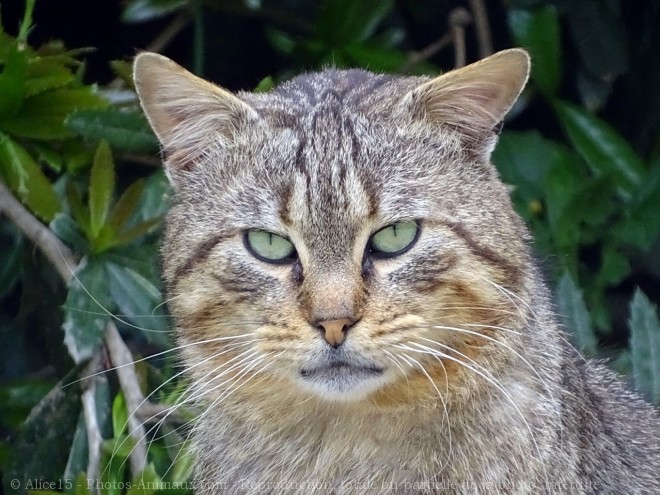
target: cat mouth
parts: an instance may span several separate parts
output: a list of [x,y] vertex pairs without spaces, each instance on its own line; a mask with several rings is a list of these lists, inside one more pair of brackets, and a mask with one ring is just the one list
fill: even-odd
[[343,378],[349,378],[358,379],[361,377],[368,378],[383,375],[384,369],[376,366],[357,366],[344,361],[336,361],[324,365],[311,368],[304,368],[300,370],[300,375],[303,379],[310,380],[319,380]]

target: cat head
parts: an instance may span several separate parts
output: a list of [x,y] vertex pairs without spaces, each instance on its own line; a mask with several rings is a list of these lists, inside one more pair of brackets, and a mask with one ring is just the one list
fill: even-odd
[[393,394],[397,387],[431,393],[439,387],[462,389],[470,382],[464,363],[504,363],[523,323],[515,301],[526,297],[527,232],[512,209],[506,191],[490,161],[499,123],[518,97],[529,75],[529,58],[523,50],[511,49],[433,79],[378,75],[359,70],[332,70],[299,76],[268,93],[232,93],[194,76],[165,57],[149,53],[140,54],[135,61],[135,80],[142,106],[162,146],[165,170],[175,190],[175,203],[168,217],[163,256],[171,311],[176,320],[186,362],[197,380],[215,384],[223,392],[243,381],[247,389],[266,384],[265,390],[352,401]]

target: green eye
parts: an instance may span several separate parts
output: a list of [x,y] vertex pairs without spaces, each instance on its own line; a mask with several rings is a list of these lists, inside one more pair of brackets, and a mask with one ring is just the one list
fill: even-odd
[[417,239],[419,234],[419,227],[416,221],[407,221],[403,222],[398,222],[381,229],[372,236],[369,243],[369,247],[371,254],[379,257],[386,258],[397,256],[404,253],[413,246]]
[[291,262],[295,259],[295,247],[289,240],[276,234],[261,230],[252,229],[246,232],[244,239],[247,250],[258,259],[266,262],[279,264]]

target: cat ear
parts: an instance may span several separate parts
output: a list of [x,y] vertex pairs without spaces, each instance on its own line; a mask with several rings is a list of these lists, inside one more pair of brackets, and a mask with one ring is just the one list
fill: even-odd
[[526,51],[519,49],[509,49],[497,53],[470,65],[446,73],[417,87],[409,93],[404,101],[414,116],[435,123],[448,125],[458,130],[469,138],[480,141],[479,136],[488,137],[511,108],[527,82],[530,68],[530,59]]
[[192,74],[166,57],[153,53],[146,52],[138,55],[134,62],[134,81],[141,104],[149,122],[164,149],[169,176],[178,169],[187,169],[192,165],[196,157],[208,152],[209,147],[229,145],[235,140],[237,132],[247,121],[258,118],[257,111],[228,91]]

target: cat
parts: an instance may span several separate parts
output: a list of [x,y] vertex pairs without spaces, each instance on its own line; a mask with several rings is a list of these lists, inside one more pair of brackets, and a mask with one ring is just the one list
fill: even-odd
[[526,85],[531,61],[523,49],[509,49],[435,78],[372,74],[362,70],[329,70],[301,75],[266,93],[232,93],[195,76],[163,56],[147,52],[137,56],[133,74],[143,109],[162,146],[165,168],[176,198],[168,216],[163,250],[164,276],[184,362],[191,380],[188,398],[201,407],[193,433],[197,493],[468,494],[660,494],[660,419],[657,411],[630,392],[602,364],[583,359],[568,342],[554,315],[550,295],[532,257],[528,230],[513,209],[506,188],[490,161],[501,121]]

